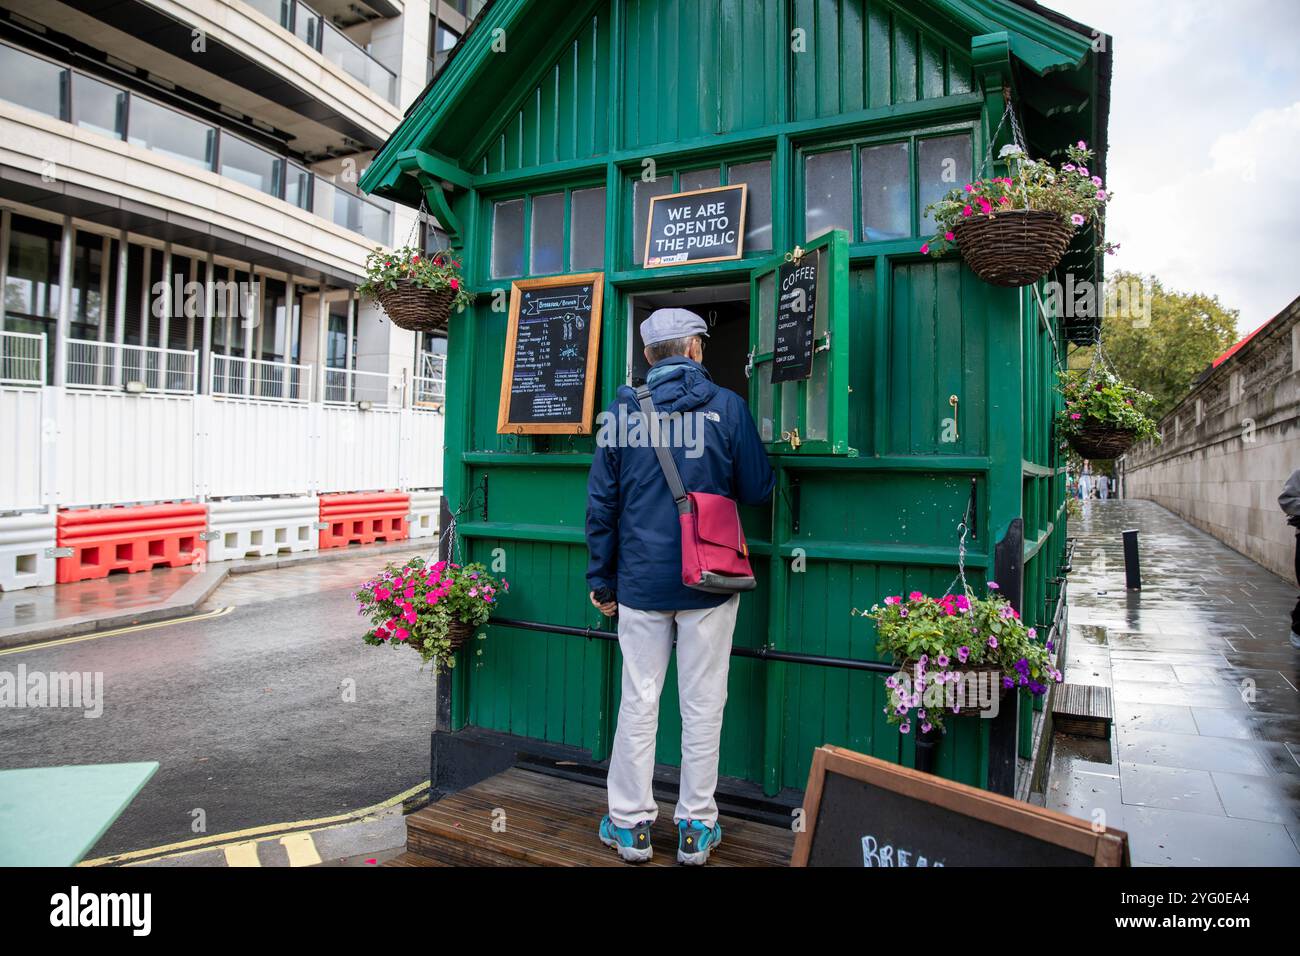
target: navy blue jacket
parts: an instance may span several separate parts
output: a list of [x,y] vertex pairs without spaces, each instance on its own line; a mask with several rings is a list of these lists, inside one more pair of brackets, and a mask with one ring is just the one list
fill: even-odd
[[[623,385],[605,417],[607,424],[597,431],[597,446],[589,476],[586,537],[590,555],[587,577],[589,588],[609,587],[622,605],[643,610],[673,610],[714,607],[724,602],[729,596],[693,590],[681,583],[681,542],[677,510],[652,446],[617,440],[617,421],[641,417],[633,388]],[[656,362],[647,378],[657,412],[703,413],[692,417],[691,428],[702,423],[704,431],[691,448],[678,446],[670,448],[686,490],[726,495],[744,504],[760,504],[770,497],[776,478],[745,402],[733,392],[715,384],[701,365],[681,355]],[[688,452],[703,448],[700,457],[688,457]]]

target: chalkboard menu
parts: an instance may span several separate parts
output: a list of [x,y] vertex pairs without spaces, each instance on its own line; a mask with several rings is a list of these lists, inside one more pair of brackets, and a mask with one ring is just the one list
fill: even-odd
[[602,272],[515,281],[512,288],[498,417],[498,433],[523,434],[588,434],[591,428],[602,309],[603,277]]
[[743,253],[747,191],[746,183],[651,197],[643,261],[647,268],[738,259]]
[[891,867],[1020,866],[1128,866],[1129,858],[1126,833],[1115,829],[1094,830],[1090,821],[1079,819],[830,745],[817,748],[805,796],[802,831],[797,834],[792,866]]
[[772,382],[776,383],[806,379],[811,376],[814,351],[814,331],[818,294],[818,284],[822,251],[818,250],[794,261],[783,263],[778,270],[778,287],[772,372]]

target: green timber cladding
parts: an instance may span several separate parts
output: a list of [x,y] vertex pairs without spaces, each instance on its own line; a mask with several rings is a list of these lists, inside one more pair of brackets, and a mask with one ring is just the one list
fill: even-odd
[[[489,5],[362,178],[362,188],[417,206],[423,198],[463,254],[478,304],[450,320],[445,483],[464,557],[487,562],[503,554],[512,588],[503,615],[555,624],[604,626],[587,600],[583,522],[592,437],[498,435],[496,423],[511,279],[597,269],[606,276],[597,406],[604,408],[634,372],[635,320],[646,307],[675,296],[747,311],[738,362],[754,368],[715,371],[749,399],[780,477],[771,505],[743,515],[760,587],[743,597],[735,644],[876,661],[874,626],[853,613],[892,593],[945,591],[957,570],[959,521],[974,506],[965,564],[977,589],[994,576],[1044,634],[1057,611],[1065,549],[1064,462],[1051,430],[1067,338],[1085,341],[1090,333],[1044,311],[1038,289],[1002,289],[980,282],[956,257],[927,258],[923,206],[959,179],[1002,172],[993,158],[1011,136],[1002,118],[1009,97],[1033,154],[1052,157],[1079,138],[1095,146],[1103,176],[1110,40],[1027,0],[575,0],[567,4],[499,0]],[[916,745],[885,722],[882,675],[733,657],[720,772],[757,783],[768,793],[804,787],[814,747],[828,742],[910,765]],[[451,723],[570,745],[607,758],[617,712],[621,661],[614,644],[491,626],[486,643],[452,672]],[[649,195],[740,181],[750,183],[749,227],[743,260],[645,269],[639,263]],[[773,273],[782,255],[797,246],[824,249],[830,264],[829,305],[810,382],[769,384]],[[935,771],[962,782],[1009,791],[1015,753],[1030,756],[1032,711],[1024,700],[1002,721],[955,719],[936,751]],[[680,729],[674,674],[662,698],[658,759],[677,763]],[[1079,280],[1102,278],[1091,236],[1084,235],[1061,266]]]

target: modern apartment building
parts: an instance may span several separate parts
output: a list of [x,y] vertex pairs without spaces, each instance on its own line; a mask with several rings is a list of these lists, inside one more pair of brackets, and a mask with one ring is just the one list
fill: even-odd
[[[357,292],[367,253],[377,246],[441,242],[435,223],[357,190],[357,178],[482,5],[470,0],[0,0],[0,426],[12,463],[0,469],[0,512],[185,498],[437,487],[440,457],[443,340],[398,329]],[[104,456],[88,457],[88,440],[107,434],[117,443]],[[242,415],[233,432],[211,422]],[[335,430],[348,438],[326,449]]]

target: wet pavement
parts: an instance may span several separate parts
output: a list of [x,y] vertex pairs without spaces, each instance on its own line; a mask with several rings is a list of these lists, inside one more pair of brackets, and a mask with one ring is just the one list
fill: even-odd
[[[1290,615],[1298,589],[1151,501],[1091,501],[1070,528],[1077,541],[1069,583],[1069,621],[1065,681],[1112,686],[1115,718],[1111,742],[1056,735],[1046,798],[1049,807],[1128,831],[1133,865],[1300,865],[1300,653],[1289,645]],[[1139,528],[1143,589],[1126,591],[1121,531]]]
[[[101,579],[0,593],[0,647],[8,647],[184,616],[198,611],[218,587],[233,588],[232,593],[245,595],[276,586],[274,581],[256,581],[264,572],[306,567],[313,568],[297,578],[307,588],[327,587],[333,580],[351,575],[348,564],[366,560],[377,567],[410,553],[430,554],[437,545],[433,538],[282,556],[211,563],[200,562],[179,568],[164,568],[130,574],[116,573]],[[248,582],[241,587],[233,584],[240,580]]]
[[[0,707],[0,768],[157,760],[161,768],[88,855],[92,858],[225,834],[234,840],[251,828],[330,818],[379,804],[429,779],[429,735],[434,717],[434,676],[412,651],[363,645],[364,622],[357,614],[352,592],[386,562],[429,550],[425,547],[230,576],[212,596],[209,607],[234,610],[202,619],[184,619],[143,630],[88,635],[71,643],[41,644],[0,650],[0,673],[102,674],[101,714],[83,706]],[[329,857],[318,840],[314,851],[302,844],[300,858]]]

